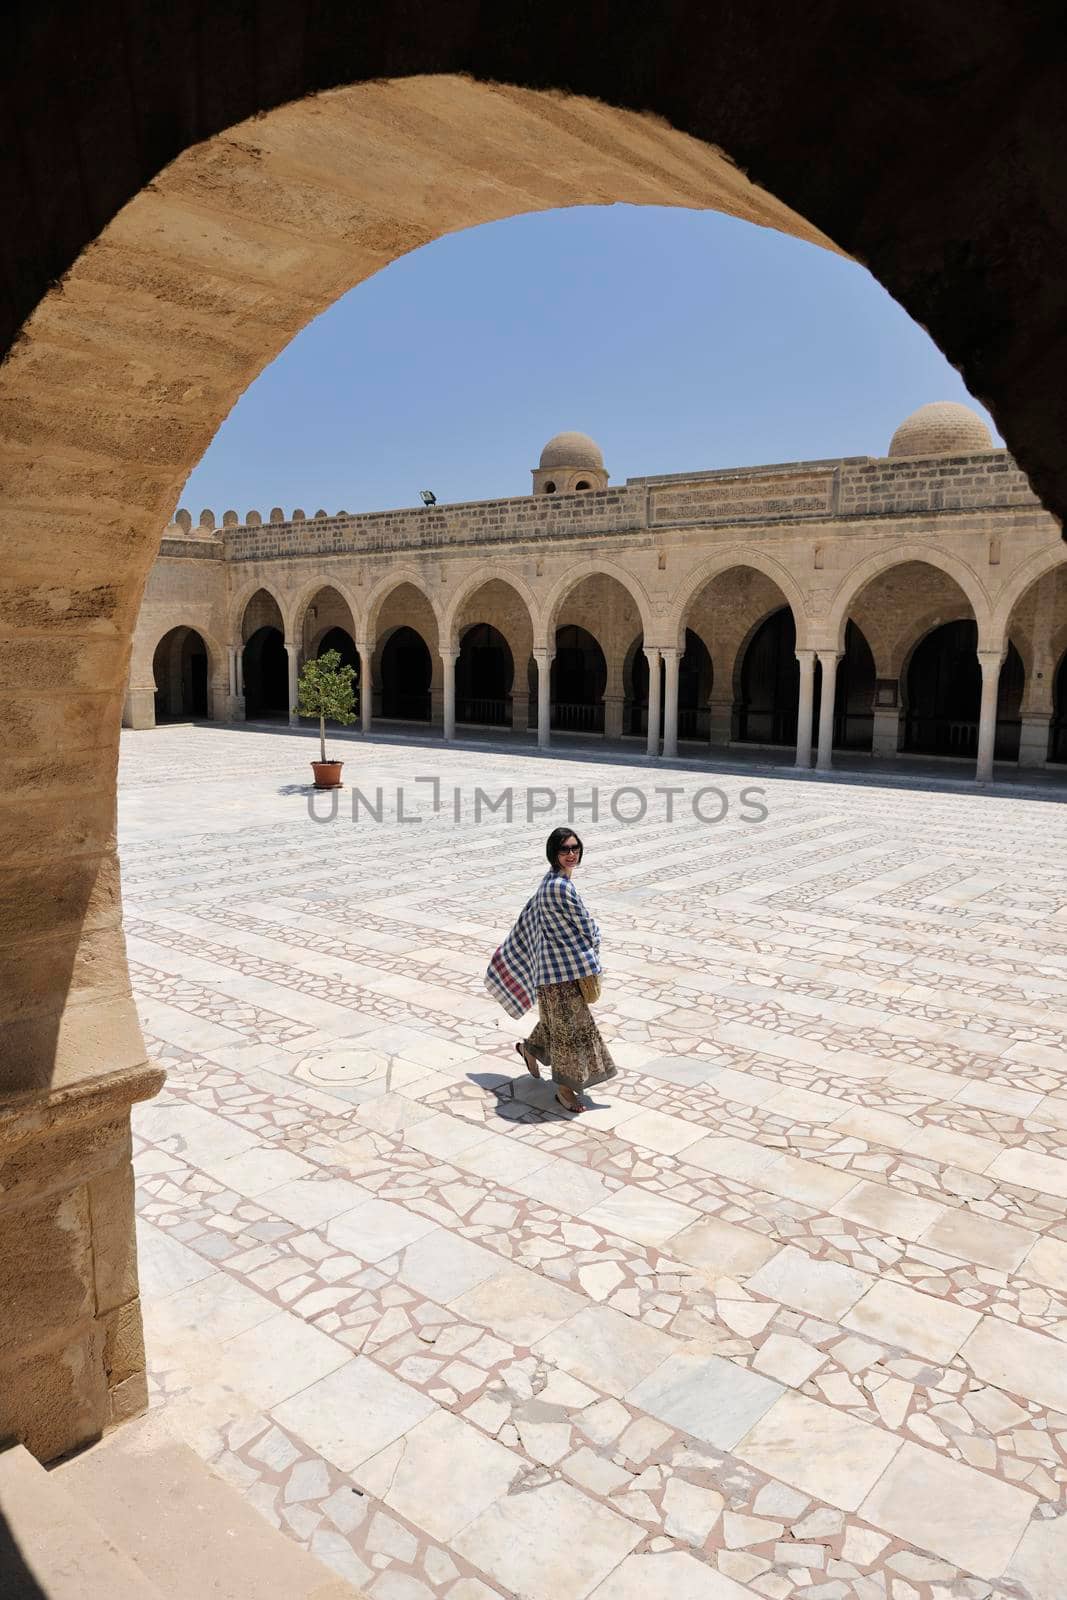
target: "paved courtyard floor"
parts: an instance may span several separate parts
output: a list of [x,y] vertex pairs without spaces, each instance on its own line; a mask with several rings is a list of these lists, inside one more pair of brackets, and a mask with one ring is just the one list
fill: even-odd
[[[308,815],[309,736],[204,727],[123,734],[120,816],[128,951],[150,1053],[170,1070],[164,1093],[135,1113],[142,1275],[153,1406],[264,1514],[377,1600],[951,1600],[1064,1600],[1067,1577],[1067,806],[1031,798],[791,778],[369,740],[345,742],[346,776],[383,815],[352,822],[353,787]],[[543,838],[565,816],[569,787],[587,852],[578,882],[603,930],[607,980],[597,1017],[622,1072],[582,1118],[566,1117],[520,1068],[512,1044],[525,1031],[484,993],[483,968],[544,869]],[[511,785],[515,812],[474,815],[476,787],[496,801]]]

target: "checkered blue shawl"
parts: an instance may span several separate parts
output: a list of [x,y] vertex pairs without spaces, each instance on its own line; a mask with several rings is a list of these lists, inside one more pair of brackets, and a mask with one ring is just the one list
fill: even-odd
[[494,955],[485,975],[486,988],[511,1016],[520,1017],[535,1005],[537,988],[601,972],[600,951],[600,931],[573,882],[563,872],[549,871],[521,912],[510,932]]

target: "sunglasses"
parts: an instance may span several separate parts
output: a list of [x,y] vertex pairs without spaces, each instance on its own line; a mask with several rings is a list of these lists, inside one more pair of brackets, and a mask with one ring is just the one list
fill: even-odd
[[580,854],[580,847],[576,845],[574,846],[561,846],[558,853],[561,854]]

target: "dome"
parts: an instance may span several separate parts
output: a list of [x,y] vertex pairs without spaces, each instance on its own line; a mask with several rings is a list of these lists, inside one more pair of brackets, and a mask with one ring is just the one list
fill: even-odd
[[569,431],[556,434],[543,448],[540,458],[540,468],[584,468],[601,472],[605,466],[599,446],[589,436],[580,432]]
[[922,405],[900,424],[893,435],[888,452],[889,457],[913,457],[940,455],[968,455],[989,451],[995,448],[988,427],[973,409],[959,402],[939,401]]

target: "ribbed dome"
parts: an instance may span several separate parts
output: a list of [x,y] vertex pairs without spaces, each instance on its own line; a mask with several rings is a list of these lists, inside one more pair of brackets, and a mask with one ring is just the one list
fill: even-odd
[[602,454],[598,445],[585,433],[571,431],[560,433],[550,439],[541,452],[540,468],[583,468],[601,471],[604,466]]
[[889,447],[888,457],[916,457],[948,454],[967,455],[989,451],[995,448],[987,425],[970,407],[957,402],[939,401],[923,405],[904,420],[895,431]]

